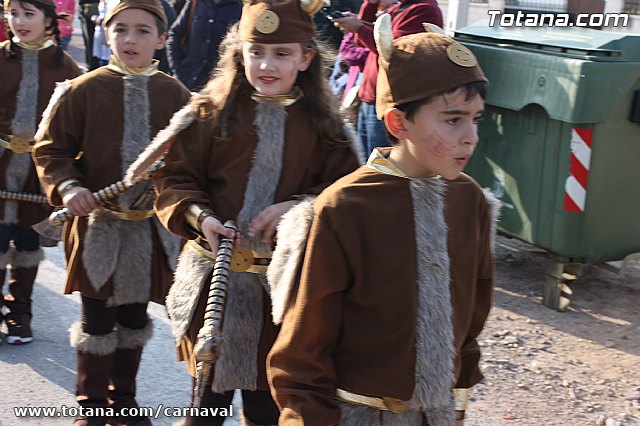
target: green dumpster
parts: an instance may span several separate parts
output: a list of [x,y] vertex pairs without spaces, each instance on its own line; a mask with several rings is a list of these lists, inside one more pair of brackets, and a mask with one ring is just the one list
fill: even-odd
[[619,260],[640,250],[640,36],[575,28],[510,28],[488,27],[486,22],[466,27],[456,32],[456,38],[474,52],[490,81],[485,117],[479,126],[480,143],[466,171],[484,186],[491,188],[504,203],[499,228],[502,232],[549,251],[557,266],[550,285],[545,286],[545,304],[560,310],[569,302],[561,298],[563,265]]

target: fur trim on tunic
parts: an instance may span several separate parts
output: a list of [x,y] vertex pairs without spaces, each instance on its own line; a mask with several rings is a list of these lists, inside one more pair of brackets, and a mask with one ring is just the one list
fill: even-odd
[[0,252],[0,270],[2,270],[6,269],[8,265],[10,265],[15,252],[15,248],[11,247],[10,246],[6,252]]
[[[220,355],[216,363],[212,388],[214,392],[219,393],[236,388],[252,390],[256,389],[258,368],[257,350],[262,332],[264,303],[268,303],[264,296],[263,282],[259,275],[248,273],[230,273],[229,290],[225,315],[223,337],[220,349]],[[274,203],[276,190],[280,180],[285,142],[284,136],[287,114],[285,107],[279,104],[270,102],[258,102],[254,122],[258,139],[245,191],[242,207],[237,217],[238,229],[247,236],[249,224],[258,213]],[[257,251],[270,252],[270,248],[261,242],[261,234],[254,238],[245,240],[244,244]]]
[[314,216],[313,205],[314,198],[309,197],[295,206],[283,216],[277,228],[277,235],[284,236],[279,240],[267,270],[267,276],[270,289],[273,323],[279,325],[283,322],[285,311],[293,301],[292,297],[295,293],[307,243],[309,233]]
[[14,249],[12,257],[10,261],[10,265],[14,268],[26,268],[37,267],[44,258],[44,254],[43,249],[39,248],[33,251],[21,251]]
[[240,389],[255,390],[257,386],[258,362],[258,350],[263,324],[263,304],[268,303],[259,274],[230,272],[228,291],[219,357],[216,361],[212,386],[213,392],[220,393],[234,389]]
[[413,203],[418,267],[418,308],[417,315],[415,388],[410,402],[424,411],[431,426],[454,425],[454,416],[452,396],[450,390],[454,383],[454,362],[456,355],[453,332],[450,287],[450,260],[448,255],[447,226],[444,215],[445,209],[443,195],[446,189],[446,183],[441,179],[412,179],[410,185]]
[[491,220],[491,228],[490,232],[491,238],[491,249],[492,253],[495,253],[495,243],[497,232],[497,225],[499,221],[501,214],[502,203],[493,193],[489,188],[483,188],[482,190],[484,194],[486,200],[489,206],[489,212]]
[[199,297],[205,283],[210,283],[210,279],[214,265],[212,261],[196,253],[192,250],[185,247],[178,259],[174,280],[166,300],[166,309],[171,320],[171,324],[176,346],[179,346],[187,332],[197,306]]
[[152,141],[141,154],[136,161],[133,162],[126,172],[124,181],[128,184],[139,179],[143,176],[148,168],[159,159],[163,157],[170,147],[175,137],[181,132],[192,124],[196,117],[196,115],[190,104],[189,104],[175,113],[167,127],[159,132]]
[[16,99],[16,111],[11,124],[11,131],[13,135],[24,139],[31,140],[34,136],[36,130],[37,116],[37,105],[39,86],[39,51],[26,49],[22,49],[23,54],[21,59],[22,75]]
[[[242,207],[237,217],[238,227],[242,235],[247,235],[250,222],[264,209],[274,203],[275,193],[281,176],[284,147],[284,133],[287,114],[284,106],[271,102],[258,102],[256,108],[255,124],[258,140],[249,174]],[[254,238],[245,240],[245,244],[258,251],[271,252],[270,247],[265,247],[261,240],[261,233]]]
[[[422,422],[422,414],[417,410],[411,410],[405,413],[397,414],[386,411],[382,411],[374,408],[357,405],[341,401],[337,401],[341,411],[340,426],[421,426]],[[437,423],[433,426],[439,426]]]
[[[180,240],[166,231],[160,231],[156,219],[137,221],[125,221],[114,218],[107,211],[95,210],[90,216],[82,255],[83,263],[91,266],[85,268],[93,287],[97,292],[112,277],[114,285],[113,295],[107,301],[107,306],[116,306],[133,303],[146,303],[149,299],[150,293],[154,244],[152,234],[152,227],[156,227],[170,267],[174,270]],[[123,75],[124,113],[125,119],[123,137],[120,147],[121,159],[121,169],[125,170],[134,162],[149,143],[151,136],[150,117],[150,107],[148,97],[148,85],[149,77],[144,75]],[[154,197],[149,182],[143,182],[126,191],[118,196],[118,203],[121,210],[125,212],[133,208],[145,210],[151,209]]]
[[118,343],[118,336],[115,330],[105,335],[92,335],[83,331],[82,324],[79,320],[78,322],[73,323],[70,329],[70,346],[82,352],[102,356],[110,355],[116,351]]
[[[36,127],[38,94],[39,90],[39,51],[24,49],[21,61],[22,75],[16,97],[16,110],[11,125],[11,132],[14,136],[29,140],[33,139]],[[30,153],[18,154],[11,152],[8,166],[5,172],[7,191],[21,192],[30,170],[32,161]],[[4,204],[4,219],[0,220],[0,224],[15,224],[19,222],[18,215],[18,202],[6,200]],[[4,155],[4,148],[1,149],[0,156]]]
[[[14,192],[19,192],[23,191],[24,185],[32,166],[32,159],[30,153],[17,154],[13,152],[9,152],[10,158],[6,171],[4,171],[6,179],[6,190]],[[19,205],[17,201],[4,200],[4,219],[0,220],[0,224],[15,224],[19,223],[18,210]]]
[[112,276],[114,285],[113,294],[107,301],[107,306],[114,306],[133,303],[146,303],[149,299],[151,284],[151,271],[153,244],[151,233],[151,224],[150,220],[136,221],[122,221],[111,216],[108,212],[101,210],[96,210],[89,215],[88,229],[86,234],[82,256],[83,264],[91,266],[85,268],[88,277],[93,287],[97,292]]
[[128,328],[120,324],[116,325],[118,342],[117,347],[120,349],[130,349],[143,348],[153,335],[153,322],[151,318],[148,318],[147,324],[142,329],[134,329]]
[[56,87],[50,99],[47,107],[44,112],[35,137],[36,140],[41,140],[49,127],[52,118],[53,112],[56,107],[59,103],[62,98],[71,88],[71,80],[65,80],[65,81],[56,83]]

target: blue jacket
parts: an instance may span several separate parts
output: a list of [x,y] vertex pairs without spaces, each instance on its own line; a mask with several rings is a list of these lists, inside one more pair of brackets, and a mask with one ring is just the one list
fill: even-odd
[[[199,91],[208,80],[211,72],[217,64],[219,45],[231,25],[240,19],[242,8],[242,0],[197,0],[190,28],[186,29],[193,0],[187,0],[178,17],[169,32],[167,47],[167,52],[169,63],[177,78],[192,91]],[[188,30],[188,42],[183,51],[181,44],[184,35]]]

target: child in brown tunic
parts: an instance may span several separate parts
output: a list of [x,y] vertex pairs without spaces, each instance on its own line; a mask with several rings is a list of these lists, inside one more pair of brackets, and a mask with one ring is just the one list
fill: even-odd
[[[31,158],[31,151],[37,124],[54,90],[56,83],[79,76],[80,70],[72,59],[56,45],[52,37],[58,40],[59,34],[55,0],[4,0],[4,14],[8,18],[10,40],[0,44],[0,74],[2,81],[0,85],[0,190],[40,194],[41,190]],[[7,266],[11,266],[8,294],[0,302],[0,325],[2,321],[2,304],[7,308],[5,319],[8,329],[7,344],[24,344],[33,341],[31,298],[39,263],[43,257],[38,235],[31,229],[32,225],[45,219],[50,211],[49,205],[30,202],[11,201],[0,198],[0,291],[4,284]]]
[[[59,87],[41,124],[34,153],[38,173],[52,205],[64,204],[76,217],[63,228],[68,277],[65,292],[81,291],[82,300],[82,319],[71,327],[71,345],[76,348],[78,369],[76,395],[81,408],[103,409],[113,407],[120,425],[151,424],[147,417],[119,415],[119,409],[136,407],[136,377],[143,349],[152,334],[152,324],[146,313],[148,301],[163,303],[169,287],[180,247],[180,240],[165,230],[152,213],[153,192],[148,182],[137,185],[97,208],[91,193],[122,179],[124,172],[151,140],[151,136],[166,126],[173,114],[188,102],[189,92],[182,84],[157,69],[157,61],[152,61],[155,50],[164,46],[167,20],[160,0],[123,0],[115,6],[105,18],[107,37],[113,53],[109,64]],[[77,419],[78,425],[104,425],[105,416],[84,417],[82,411]]]
[[[187,361],[190,372],[194,374],[193,344],[201,327],[213,265],[209,257],[216,251],[219,234],[231,234],[221,224],[230,219],[236,220],[243,237],[242,249],[252,261],[245,267],[231,272],[220,355],[200,406],[227,408],[231,402],[234,389],[243,389],[243,414],[250,424],[276,424],[279,413],[269,393],[265,371],[266,355],[278,331],[271,322],[269,296],[265,289],[264,273],[274,242],[275,228],[282,215],[302,197],[317,194],[334,181],[357,168],[357,160],[345,135],[323,72],[321,50],[314,38],[314,28],[309,15],[297,0],[265,1],[259,0],[245,6],[239,26],[232,28],[222,44],[220,63],[211,80],[192,105],[176,117],[176,132],[168,140],[175,139],[166,159],[166,165],[154,178],[158,193],[156,209],[163,223],[174,233],[190,240],[182,253],[167,304],[181,359]],[[186,424],[222,424],[223,418],[190,417]],[[195,240],[199,233],[205,237],[205,251]]]
[[[451,426],[456,420],[460,426],[464,415],[463,394],[483,377],[478,368],[480,352],[476,340],[490,309],[493,278],[490,207],[479,185],[461,172],[478,142],[477,121],[483,111],[486,80],[471,51],[448,37],[432,31],[391,39],[384,30],[376,34],[381,60],[377,105],[394,146],[374,150],[367,164],[325,190],[312,206],[292,212],[278,229],[281,239],[269,272],[276,323],[282,321],[282,330],[269,355],[268,372],[273,394],[282,410],[280,425]],[[283,254],[300,267],[288,275],[275,268]],[[387,15],[376,26],[384,29]],[[308,242],[303,234],[309,230]]]

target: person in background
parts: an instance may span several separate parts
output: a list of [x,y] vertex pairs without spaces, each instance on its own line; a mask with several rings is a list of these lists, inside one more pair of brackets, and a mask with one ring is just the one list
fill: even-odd
[[[159,61],[158,68],[161,71],[167,74],[172,75],[173,73],[169,64],[167,54],[166,42],[165,45],[162,49],[157,50],[154,58]],[[168,20],[168,28],[171,28],[176,19],[176,13],[174,9],[167,0],[161,0],[161,2]]]
[[76,4],[76,0],[56,0],[56,10],[59,16],[58,23],[60,31],[60,46],[63,50],[68,51],[68,47],[73,33],[73,21]]
[[103,25],[104,18],[106,17],[108,12],[120,0],[100,0],[100,3],[98,7],[98,14],[92,17],[92,19],[95,24],[95,28],[93,40],[93,57],[99,67],[107,65],[111,56],[111,49],[107,43],[106,34],[106,30]]
[[[358,118],[358,133],[362,144],[367,155],[376,147],[388,145],[382,121],[378,119],[376,111],[376,87],[378,71],[378,57],[373,36],[373,28],[372,24],[376,19],[379,8],[379,0],[363,0],[358,17],[352,14],[341,18],[333,20],[334,24],[344,32],[354,32],[356,43],[368,48],[371,52],[366,59],[358,95],[362,102]],[[395,38],[422,31],[422,23],[431,23],[443,27],[442,13],[435,0],[401,0],[396,4],[390,7],[387,11],[391,17],[393,36]]]
[[219,46],[231,25],[240,19],[242,4],[242,0],[188,0],[170,30],[167,45],[167,54],[170,66],[176,77],[192,91],[199,91],[209,79],[211,72],[217,64],[219,55]]
[[98,7],[101,0],[79,0],[79,16],[83,37],[85,52],[85,62],[88,69],[93,70],[99,66],[98,60],[94,58],[93,52],[95,25],[93,18],[94,16],[98,15]]
[[7,27],[5,14],[2,2],[0,2],[0,42],[2,42],[8,39],[7,32],[8,27]]
[[[31,152],[37,125],[57,83],[80,75],[80,70],[71,57],[56,44],[59,34],[55,0],[5,0],[4,7],[8,19],[10,40],[0,43],[0,163],[0,190],[40,194],[41,190],[31,156]],[[24,344],[33,341],[32,320],[32,293],[39,264],[43,257],[39,236],[30,227],[47,218],[51,210],[48,205],[0,199],[0,325],[2,320],[2,304],[7,310],[4,318],[8,328],[7,344]],[[9,275],[8,293],[2,298],[2,290],[6,275]],[[11,266],[10,273],[6,266]]]

